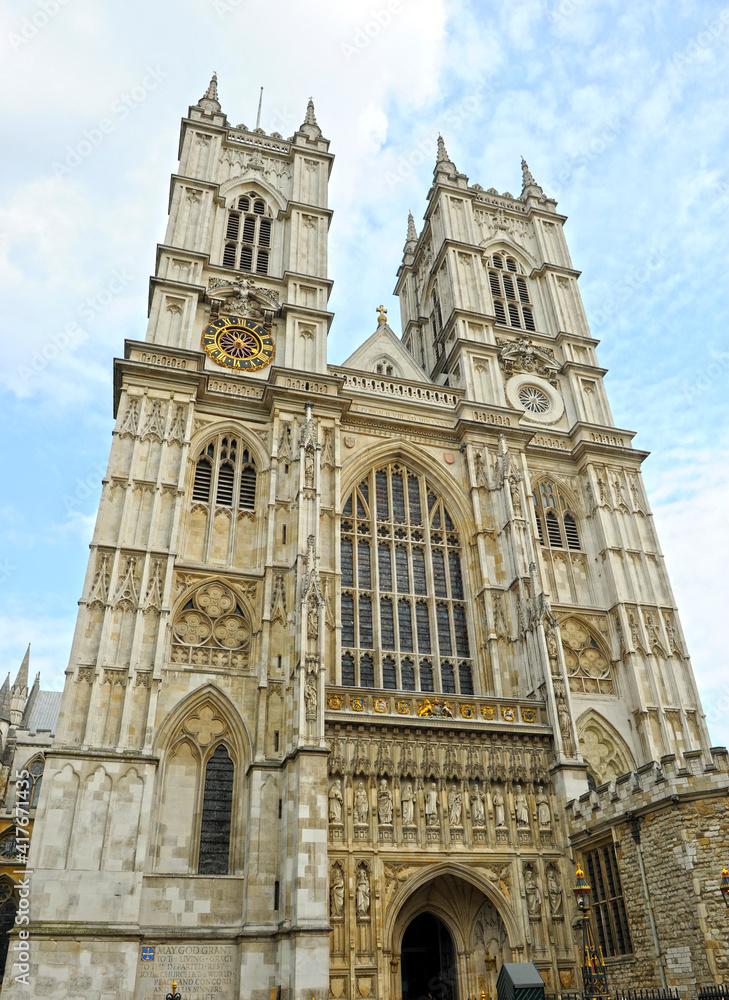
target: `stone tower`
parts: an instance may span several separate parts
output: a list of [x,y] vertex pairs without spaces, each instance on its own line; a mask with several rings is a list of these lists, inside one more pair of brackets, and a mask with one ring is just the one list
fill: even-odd
[[[172,178],[169,225],[152,280],[147,339],[128,342],[115,371],[116,424],[54,745],[48,753],[32,845],[33,945],[30,993],[7,976],[3,996],[129,1000],[163,995],[175,977],[183,996],[296,1000],[414,999],[435,990],[452,1000],[494,990],[501,962],[533,960],[552,990],[579,986],[579,954],[570,889],[576,852],[595,885],[599,940],[627,986],[711,982],[729,957],[715,939],[716,883],[728,783],[726,752],[711,748],[666,574],[629,432],[614,427],[557,209],[524,164],[520,196],[468,184],[440,142],[422,233],[410,216],[398,284],[404,335],[396,337],[381,308],[376,329],[342,366],[328,365],[327,187],[332,158],[310,102],[301,128],[289,139],[226,121],[214,79],[182,124],[179,171]],[[673,895],[688,909],[681,927],[654,916],[668,863]],[[638,893],[620,858],[633,857],[644,877]],[[694,927],[688,915],[698,891],[702,917]]]

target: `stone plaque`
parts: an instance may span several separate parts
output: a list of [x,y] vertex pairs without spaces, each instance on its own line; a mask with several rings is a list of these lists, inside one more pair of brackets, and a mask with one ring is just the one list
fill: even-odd
[[228,944],[200,943],[161,944],[151,943],[141,947],[138,960],[136,997],[140,1000],[156,1000],[170,992],[172,980],[176,978],[179,992],[186,1000],[233,1000],[239,995],[237,988],[239,959],[237,946]]

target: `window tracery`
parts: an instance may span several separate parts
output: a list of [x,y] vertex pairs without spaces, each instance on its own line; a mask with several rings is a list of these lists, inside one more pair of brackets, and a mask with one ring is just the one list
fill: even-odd
[[390,689],[474,693],[459,536],[446,507],[423,475],[393,462],[370,473],[352,492],[343,506],[341,545],[342,594],[341,599],[342,648],[341,681],[344,685]]
[[192,491],[192,501],[210,503],[212,497],[217,505],[245,510],[255,510],[256,474],[255,459],[248,449],[242,447],[235,435],[223,434],[208,443],[200,450],[196,463]]
[[537,529],[540,544],[545,547],[577,550],[581,548],[576,516],[570,509],[565,495],[549,481],[543,480],[535,485],[533,496]]
[[494,304],[494,311],[497,323],[534,331],[535,325],[530,298],[527,278],[523,275],[521,267],[514,257],[499,252],[492,255],[487,268],[489,284]]
[[610,662],[600,645],[588,629],[575,619],[569,619],[560,626],[566,666],[571,690],[579,693],[614,694],[614,678]]
[[272,222],[270,210],[261,196],[253,191],[239,197],[234,207],[229,210],[226,225],[225,243],[223,255],[223,266],[264,275],[268,274],[270,249],[272,244]]
[[231,667],[241,669],[247,668],[250,650],[251,626],[233,591],[222,583],[212,582],[199,588],[176,614],[172,624],[172,660],[176,663],[197,666]]
[[198,857],[198,873],[211,875],[228,874],[229,868],[230,841],[234,772],[234,765],[225,743],[220,743],[208,759],[205,768],[204,786]]

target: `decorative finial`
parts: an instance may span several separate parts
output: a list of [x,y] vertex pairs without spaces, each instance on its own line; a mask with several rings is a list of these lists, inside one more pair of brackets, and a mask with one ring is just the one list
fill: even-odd
[[307,106],[306,114],[304,124],[308,125],[312,125],[316,126],[318,124],[316,119],[314,105],[313,100],[310,96]]
[[218,101],[217,78],[217,72],[214,70],[210,83],[204,96],[208,99]]
[[321,137],[322,133],[316,119],[313,99],[309,97],[304,121],[299,130],[306,134],[309,139],[315,140]]
[[171,993],[167,994],[165,1000],[182,1000],[181,995],[177,991],[177,981],[173,979]]
[[437,143],[437,156],[436,161],[437,163],[446,162],[450,162],[450,160],[441,134],[439,133]]
[[204,95],[198,102],[198,106],[204,111],[208,113],[217,112],[221,112],[221,106],[218,99],[217,78],[217,73],[213,72],[212,78]]
[[536,194],[543,194],[543,190],[537,183],[533,175],[529,169],[528,164],[522,156],[521,161],[523,183],[522,184],[522,197],[529,188],[535,189],[529,193]]
[[378,324],[387,322],[387,311],[384,306],[385,305],[381,305],[377,307],[378,317]]
[[408,218],[407,243],[416,242],[418,238],[417,232],[415,228],[414,220],[412,212],[408,212]]

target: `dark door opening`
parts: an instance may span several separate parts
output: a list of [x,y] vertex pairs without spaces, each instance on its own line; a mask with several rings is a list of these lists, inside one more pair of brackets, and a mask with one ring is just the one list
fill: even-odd
[[430,913],[422,913],[410,923],[404,934],[401,955],[402,979],[402,1000],[457,1000],[455,954],[451,936],[444,924]]

